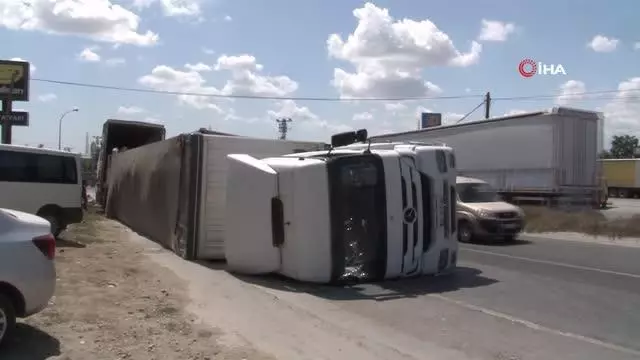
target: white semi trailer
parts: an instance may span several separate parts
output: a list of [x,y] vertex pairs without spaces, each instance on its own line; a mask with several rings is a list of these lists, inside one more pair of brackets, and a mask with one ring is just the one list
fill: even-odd
[[600,205],[602,197],[601,171],[598,162],[598,155],[603,149],[602,137],[603,117],[600,113],[560,107],[549,110],[452,125],[439,126],[413,131],[372,136],[374,142],[404,141],[439,142],[447,144],[456,151],[458,175],[481,179],[492,185],[507,201],[528,200],[543,200],[551,204],[564,200]]

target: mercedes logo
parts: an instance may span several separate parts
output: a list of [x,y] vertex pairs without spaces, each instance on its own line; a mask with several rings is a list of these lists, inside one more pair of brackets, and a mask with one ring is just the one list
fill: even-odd
[[417,216],[416,211],[413,207],[405,209],[403,216],[404,222],[408,224],[411,224],[415,222]]

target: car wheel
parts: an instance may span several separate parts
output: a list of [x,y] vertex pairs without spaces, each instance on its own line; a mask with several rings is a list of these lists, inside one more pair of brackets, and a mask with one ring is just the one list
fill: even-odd
[[63,230],[62,229],[58,220],[56,216],[46,214],[48,215],[41,216],[45,219],[50,222],[51,226],[51,233],[57,238],[61,232]]
[[473,230],[470,223],[467,221],[460,221],[458,225],[458,238],[459,242],[464,243],[470,243],[473,237]]
[[4,295],[0,293],[0,346],[5,343],[13,331],[15,327],[16,321],[16,315],[14,307],[12,302]]

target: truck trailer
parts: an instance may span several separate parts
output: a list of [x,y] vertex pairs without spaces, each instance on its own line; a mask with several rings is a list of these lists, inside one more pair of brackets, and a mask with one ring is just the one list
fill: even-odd
[[553,204],[563,201],[601,206],[602,200],[601,171],[597,159],[603,147],[602,141],[603,117],[601,113],[561,107],[556,107],[549,110],[502,117],[460,124],[439,126],[412,131],[374,136],[370,139],[375,142],[402,141],[440,142],[452,147],[456,152],[458,175],[484,180],[497,190],[507,201],[533,200]]
[[[113,157],[107,182],[108,194],[105,209],[107,216],[117,219],[135,231],[170,249],[183,258],[193,260],[221,260],[225,258],[224,245],[224,236],[226,216],[227,164],[226,155],[233,153],[246,153],[258,157],[267,157],[325,149],[325,143],[253,138],[226,134],[219,135],[203,129],[125,151]],[[247,226],[252,227],[252,219],[245,217]]]
[[106,201],[106,183],[113,153],[135,148],[150,143],[164,140],[166,132],[165,127],[159,124],[145,122],[113,119],[108,119],[103,125],[101,145],[100,151],[98,157],[96,175],[96,199],[99,204],[104,206]]
[[606,183],[607,191],[609,197],[629,198],[635,198],[640,197],[640,159],[631,158],[633,159],[604,159],[600,160],[602,166],[604,179]]

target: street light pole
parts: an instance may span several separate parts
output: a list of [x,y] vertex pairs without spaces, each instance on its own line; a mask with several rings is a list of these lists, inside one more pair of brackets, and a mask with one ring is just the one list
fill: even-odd
[[65,112],[60,116],[59,121],[58,141],[58,150],[61,150],[61,140],[62,122],[63,118],[68,114],[72,112],[77,112],[80,110],[76,107],[74,107],[74,108]]

